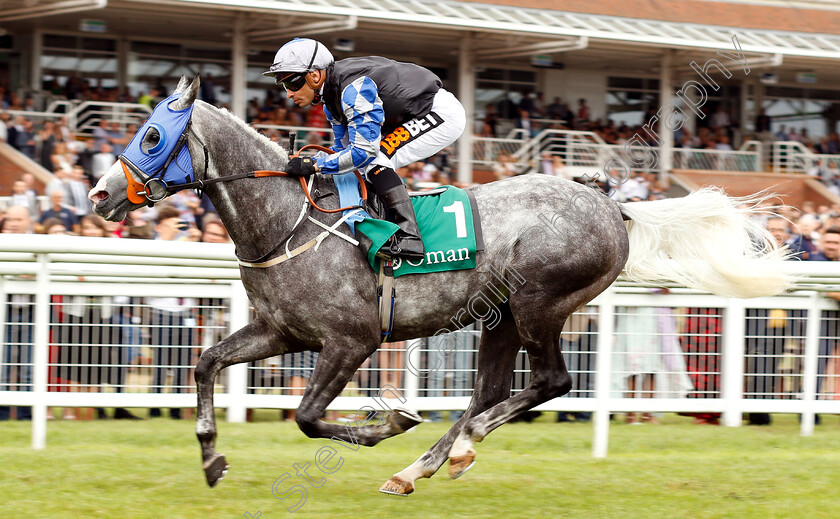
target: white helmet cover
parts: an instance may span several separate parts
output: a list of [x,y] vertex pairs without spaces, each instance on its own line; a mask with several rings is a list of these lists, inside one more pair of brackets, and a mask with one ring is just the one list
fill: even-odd
[[263,72],[263,76],[273,77],[281,73],[290,73],[307,72],[326,69],[334,60],[333,56],[325,46],[316,40],[304,38],[296,38],[281,47],[275,55],[274,62],[268,70]]

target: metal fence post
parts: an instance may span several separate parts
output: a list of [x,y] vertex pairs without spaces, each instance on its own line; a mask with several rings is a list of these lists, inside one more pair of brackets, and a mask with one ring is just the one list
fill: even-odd
[[744,361],[745,344],[744,339],[746,313],[744,299],[729,298],[724,314],[721,371],[721,397],[723,401],[723,416],[724,426],[735,427],[742,425],[742,414],[741,407],[743,399]]
[[803,384],[801,424],[801,436],[810,436],[814,434],[815,416],[814,403],[816,399],[818,370],[818,357],[821,322],[820,294],[814,291],[809,298],[809,306],[807,318],[803,366]]
[[610,414],[609,403],[611,383],[611,368],[612,346],[614,330],[615,308],[613,297],[614,289],[610,287],[600,295],[599,312],[599,321],[597,341],[596,368],[596,407],[593,421],[594,425],[593,456],[597,458],[607,457],[609,437]]
[[[240,363],[228,367],[228,385],[227,390],[230,400],[227,410],[227,422],[241,423],[246,421],[247,410],[243,400],[247,392],[247,364]],[[232,290],[230,314],[230,328],[231,334],[249,324],[250,310],[250,304],[245,288],[241,281],[234,281],[231,286]]]
[[31,369],[33,386],[32,399],[32,448],[37,449],[44,449],[46,445],[47,400],[49,321],[49,277],[48,258],[46,254],[37,254],[38,269],[36,277],[36,285],[32,364]]

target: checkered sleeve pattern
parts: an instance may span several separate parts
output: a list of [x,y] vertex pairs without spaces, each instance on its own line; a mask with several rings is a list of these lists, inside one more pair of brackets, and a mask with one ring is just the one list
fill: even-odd
[[339,152],[347,148],[348,143],[346,127],[342,125],[334,119],[328,108],[324,105],[323,109],[326,117],[333,131],[334,142],[331,148],[334,152]]
[[348,122],[346,127],[332,123],[335,134],[335,148],[338,153],[318,159],[317,163],[320,174],[346,173],[362,167],[371,162],[378,154],[381,135],[381,126],[384,120],[384,110],[375,82],[364,75],[354,81],[343,90],[341,98],[341,104]]

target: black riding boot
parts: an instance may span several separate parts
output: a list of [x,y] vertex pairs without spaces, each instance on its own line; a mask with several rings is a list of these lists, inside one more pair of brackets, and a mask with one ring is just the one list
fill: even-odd
[[415,213],[405,186],[401,184],[379,193],[384,203],[392,213],[392,221],[400,227],[395,235],[391,247],[391,253],[395,256],[410,258],[423,258],[425,252],[422,240],[417,226]]

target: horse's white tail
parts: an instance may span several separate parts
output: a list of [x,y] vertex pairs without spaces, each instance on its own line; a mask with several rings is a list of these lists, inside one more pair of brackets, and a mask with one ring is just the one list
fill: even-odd
[[630,250],[624,273],[631,279],[640,282],[659,282],[674,281],[686,286],[725,296],[754,297],[779,294],[789,287],[792,279],[782,274],[782,262],[788,255],[787,249],[778,249],[770,233],[749,216],[763,212],[756,207],[770,196],[761,194],[742,198],[730,198],[715,188],[704,188],[681,198],[622,204],[620,211],[632,220],[627,222]]

